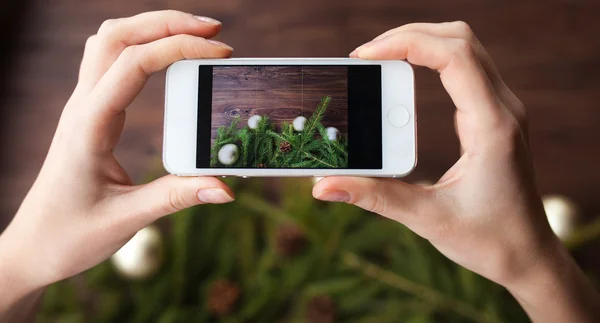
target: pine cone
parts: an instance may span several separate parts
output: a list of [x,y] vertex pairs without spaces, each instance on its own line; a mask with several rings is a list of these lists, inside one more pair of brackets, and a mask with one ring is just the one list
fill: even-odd
[[306,311],[307,322],[316,323],[331,323],[335,322],[336,311],[334,302],[329,296],[323,295],[321,296],[316,296],[310,300],[307,306],[307,313]]
[[267,165],[264,163],[260,163],[256,166],[259,168],[267,168]]
[[280,151],[283,153],[287,153],[291,151],[292,149],[291,144],[287,141],[283,141],[285,142],[280,143]]
[[285,224],[278,227],[276,233],[276,250],[278,254],[286,257],[290,257],[295,255],[304,249],[307,241],[304,233],[301,228],[296,225],[292,224]]
[[236,284],[224,279],[214,281],[209,288],[207,298],[207,305],[209,312],[216,316],[223,316],[232,312],[235,305],[240,295],[240,291]]

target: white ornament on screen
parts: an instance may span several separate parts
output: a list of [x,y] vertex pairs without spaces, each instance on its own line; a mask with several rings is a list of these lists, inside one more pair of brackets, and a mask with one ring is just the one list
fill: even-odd
[[548,221],[553,232],[562,240],[568,239],[577,226],[579,219],[579,213],[578,208],[575,203],[565,196],[555,195],[543,196],[543,205]]
[[307,120],[306,118],[302,116],[297,116],[293,121],[293,126],[294,130],[299,132],[303,131]]
[[163,263],[164,257],[164,248],[162,236],[159,230],[153,226],[149,226],[137,232],[130,241],[129,241],[111,257],[111,261],[116,270],[123,276],[133,279],[144,279],[150,277],[156,273]]
[[218,156],[217,156],[220,163],[221,163],[228,166],[233,164],[238,160],[239,154],[239,148],[234,144],[227,144],[223,146],[219,149]]
[[326,133],[329,140],[333,141],[337,141],[339,137],[339,131],[337,128],[333,127],[328,127],[324,130],[326,130]]
[[259,121],[260,121],[262,117],[258,115],[252,115],[248,120],[248,127],[251,129],[257,129],[258,127]]

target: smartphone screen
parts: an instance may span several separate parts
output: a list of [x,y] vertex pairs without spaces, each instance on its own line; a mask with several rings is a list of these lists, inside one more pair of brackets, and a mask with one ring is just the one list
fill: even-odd
[[382,108],[381,65],[263,65],[199,65],[196,164],[197,168],[267,168],[290,169],[331,168],[342,169],[382,169]]

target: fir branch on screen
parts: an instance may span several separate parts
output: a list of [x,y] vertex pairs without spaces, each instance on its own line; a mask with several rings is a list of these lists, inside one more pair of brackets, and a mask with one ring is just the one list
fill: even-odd
[[316,110],[306,123],[305,128],[301,134],[300,138],[301,140],[300,145],[302,146],[310,140],[314,139],[314,135],[317,128],[321,123],[321,121],[331,101],[331,96],[325,96],[318,105]]
[[[273,122],[267,117],[261,117],[255,129],[251,129],[246,126],[238,128],[239,118],[235,118],[229,126],[223,126],[219,128],[211,150],[211,167],[259,167],[282,168],[343,168],[348,166],[347,139],[342,136],[336,140],[330,140],[327,136],[325,128],[321,122],[332,99],[330,96],[324,96],[313,113],[307,121],[303,131],[295,132],[291,123],[285,121],[281,125],[281,129],[278,133]],[[218,155],[220,149],[227,144],[235,144],[239,150],[239,159],[232,165],[224,165],[219,162]]]
[[217,130],[217,134],[211,149],[211,159],[210,163],[211,167],[223,166],[218,162],[218,153],[221,148],[226,144],[235,143],[238,138],[238,134],[237,125],[242,118],[237,117],[232,120],[231,124],[227,127],[219,127]]

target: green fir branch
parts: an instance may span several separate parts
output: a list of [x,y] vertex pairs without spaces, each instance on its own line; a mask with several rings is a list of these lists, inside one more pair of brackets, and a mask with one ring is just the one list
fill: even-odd
[[[384,283],[392,287],[419,298],[431,304],[435,307],[456,313],[475,322],[482,323],[488,322],[501,323],[500,319],[494,316],[490,316],[474,307],[470,304],[458,299],[452,297],[430,287],[403,277],[394,272],[388,271],[348,250],[341,248],[336,252],[341,262],[345,265],[349,267],[360,271],[367,277]],[[250,193],[239,194],[237,199],[238,203],[257,213],[280,223],[291,222],[303,228],[307,234],[307,236],[317,244],[322,244],[325,242],[319,233],[312,228],[307,226],[300,222],[293,216],[282,209],[266,202],[258,197]]]
[[302,147],[305,143],[314,138],[315,131],[320,123],[331,101],[331,96],[325,96],[320,102],[317,107],[317,108],[313,114],[308,120],[305,125],[304,129],[301,135],[301,145]]
[[[217,135],[211,148],[211,167],[257,167],[260,163],[272,168],[294,168],[298,167],[307,168],[336,168],[347,167],[347,141],[341,137],[339,142],[329,140],[326,135],[325,127],[320,123],[331,101],[331,96],[325,96],[320,102],[312,115],[307,121],[304,130],[300,132],[295,132],[291,123],[283,122],[280,131],[276,131],[275,124],[267,117],[261,117],[255,130],[245,126],[240,129],[236,128],[241,118],[234,118],[229,126],[222,126],[217,129]],[[228,166],[220,164],[218,157],[219,150],[226,144],[235,144],[240,152],[240,156],[234,164]],[[280,152],[280,146],[284,143],[289,143],[291,150],[287,152]],[[320,136],[315,135],[317,131]]]

